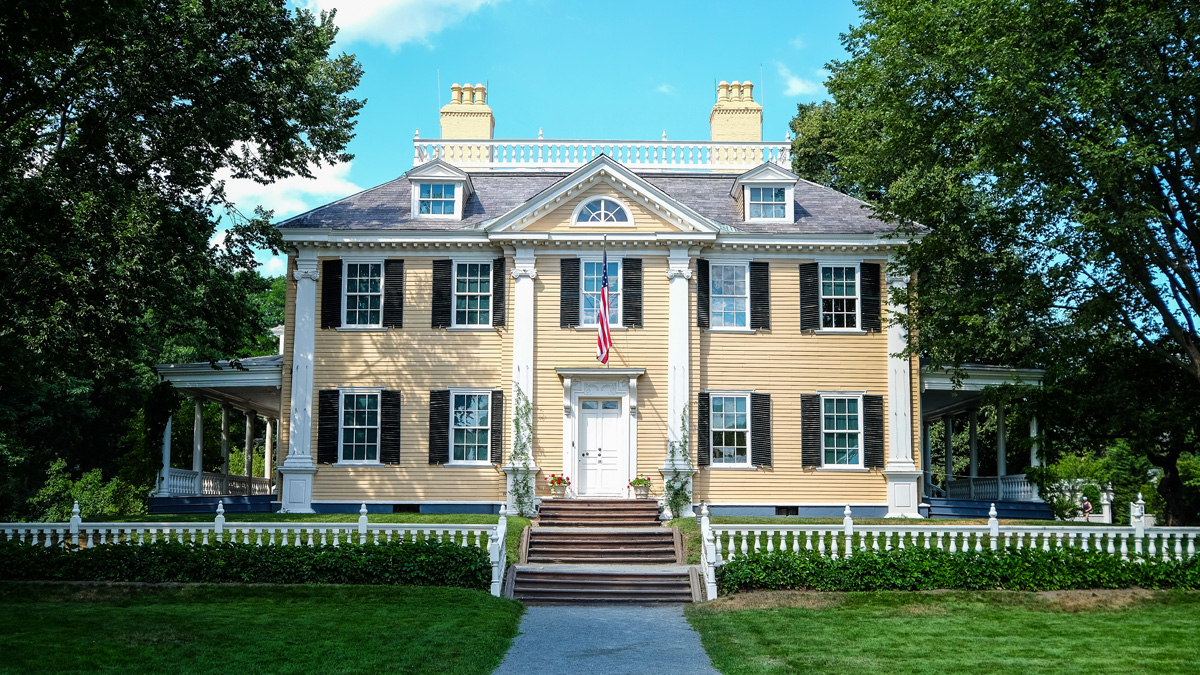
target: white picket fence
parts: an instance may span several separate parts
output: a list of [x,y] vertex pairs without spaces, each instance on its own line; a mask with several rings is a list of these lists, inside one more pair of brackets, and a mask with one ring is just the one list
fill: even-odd
[[76,501],[69,523],[0,523],[0,530],[5,540],[47,547],[68,545],[79,548],[109,545],[145,545],[160,541],[199,545],[226,542],[270,546],[338,546],[343,543],[374,544],[433,540],[481,548],[487,552],[492,570],[490,592],[495,596],[500,597],[506,566],[507,517],[503,506],[497,524],[370,523],[365,503],[361,506],[357,523],[287,522],[226,522],[223,502],[218,502],[215,519],[210,522],[155,522],[83,523],[79,515],[79,505]]
[[935,520],[921,525],[894,524],[863,526],[854,524],[849,505],[845,507],[842,525],[786,525],[712,524],[707,504],[701,506],[699,521],[701,536],[701,565],[708,600],[717,598],[716,568],[740,556],[762,551],[814,552],[822,556],[847,558],[859,553],[911,548],[937,549],[955,552],[1032,548],[1048,551],[1057,548],[1075,548],[1121,556],[1123,560],[1143,561],[1148,559],[1183,560],[1195,557],[1200,528],[1162,528],[1145,526],[1144,502],[1139,494],[1139,502],[1132,504],[1131,526],[1125,527],[1097,527],[1067,524],[1059,526],[1000,526],[993,503],[987,525],[937,525]]

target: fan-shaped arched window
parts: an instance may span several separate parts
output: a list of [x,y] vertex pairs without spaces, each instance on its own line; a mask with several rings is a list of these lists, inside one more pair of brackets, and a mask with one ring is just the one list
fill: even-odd
[[629,222],[629,217],[624,207],[611,199],[599,198],[586,203],[577,213],[576,222],[583,223],[610,223],[614,222],[625,223]]

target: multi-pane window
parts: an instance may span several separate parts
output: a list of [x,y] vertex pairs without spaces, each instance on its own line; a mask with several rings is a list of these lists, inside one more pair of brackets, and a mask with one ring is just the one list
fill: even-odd
[[615,201],[601,198],[588,202],[579,212],[575,222],[588,223],[617,222],[625,223],[629,220],[628,215],[623,207]]
[[452,448],[451,457],[453,462],[489,462],[490,404],[490,395],[486,393],[478,394],[453,394],[452,411]]
[[371,462],[378,461],[379,439],[379,413],[380,395],[376,393],[343,393],[341,411],[341,450],[340,457],[343,462],[358,461]]
[[749,205],[749,219],[786,219],[786,189],[781,187],[777,188],[762,188],[752,187],[748,189],[750,194]]
[[733,396],[711,395],[711,463],[716,464],[748,464],[748,434],[749,426],[747,410],[748,398],[744,396]]
[[747,278],[747,265],[743,264],[732,265],[724,264],[715,264],[710,266],[710,323],[711,327],[728,327],[745,328],[747,324],[748,287]]
[[861,430],[859,408],[859,400],[855,398],[838,398],[828,397],[823,399],[823,452],[825,465],[860,465],[860,440]]
[[345,325],[376,326],[381,325],[382,317],[381,307],[382,299],[382,263],[345,263]]
[[[602,282],[603,263],[599,261],[589,262],[583,262],[582,280],[581,325],[588,326],[595,326],[599,324],[600,309],[602,305],[602,300],[600,291]],[[620,264],[618,260],[608,260],[608,274],[609,292],[608,297],[609,325],[619,325],[620,319]]]
[[826,266],[821,268],[821,276],[822,328],[858,328],[858,287],[856,266]]
[[455,268],[455,326],[489,326],[491,322],[491,280],[492,268],[490,263],[456,263]]
[[455,184],[451,183],[446,184],[436,183],[422,183],[419,187],[419,197],[418,201],[419,213],[423,215],[455,215]]

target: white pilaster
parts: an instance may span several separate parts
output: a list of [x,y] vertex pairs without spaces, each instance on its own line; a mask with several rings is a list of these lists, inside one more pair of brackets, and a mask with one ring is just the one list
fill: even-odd
[[292,378],[288,454],[279,470],[283,477],[281,512],[313,513],[311,501],[313,479],[316,469],[311,452],[313,372],[315,341],[315,316],[316,282],[319,277],[316,251],[312,249],[300,249],[293,277],[297,282],[293,345]]
[[196,398],[194,404],[193,463],[193,469],[195,476],[194,494],[200,495],[202,492],[203,448],[203,400]]
[[171,460],[171,443],[172,423],[173,415],[168,415],[162,438],[162,466],[159,489],[156,496],[164,497],[170,496],[170,492],[168,483]]
[[[686,247],[673,247],[670,251],[666,273],[669,280],[668,351],[668,375],[667,388],[668,400],[667,423],[668,454],[660,471],[665,482],[678,478],[681,474],[686,473],[688,494],[692,494],[692,475],[695,471],[679,461],[672,462],[669,447],[681,442],[683,418],[690,398],[690,380],[689,363],[690,357],[689,284],[692,274],[690,267],[690,253]],[[690,517],[694,515],[690,502],[684,513],[671,514],[675,517]]]
[[[514,257],[514,266],[511,275],[515,281],[512,326],[513,343],[512,404],[515,416],[519,391],[532,402],[534,391],[535,297],[534,280],[537,275],[533,247],[517,247]],[[534,482],[539,470],[531,455],[519,463],[510,455],[508,466],[502,467],[506,475],[506,512],[524,514],[514,498],[516,481],[527,482],[529,495],[535,494]],[[531,445],[531,438],[518,438],[516,425],[512,424],[511,447],[515,449],[521,445]],[[531,427],[534,420],[529,419]]]
[[888,483],[888,517],[919,517],[920,490],[919,485],[922,473],[913,460],[912,433],[913,429],[911,388],[912,384],[911,359],[906,356],[898,356],[908,347],[907,332],[897,317],[907,312],[906,307],[893,301],[893,291],[907,287],[910,276],[887,274],[887,281],[889,290],[888,343],[888,393],[889,449],[887,463],[884,473]]

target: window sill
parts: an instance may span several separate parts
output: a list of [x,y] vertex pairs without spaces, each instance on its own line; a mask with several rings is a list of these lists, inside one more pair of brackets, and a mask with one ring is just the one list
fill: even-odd
[[419,213],[415,215],[415,220],[423,221],[424,220],[439,220],[443,221],[452,220],[461,220],[461,217],[457,214],[421,214]]
[[[592,325],[590,326],[575,326],[574,330],[581,332],[596,332],[600,329],[598,325]],[[610,331],[622,331],[627,330],[627,327],[620,325],[610,325]]]
[[731,465],[711,464],[711,462],[708,468],[720,471],[757,471],[759,467],[751,465]]
[[359,467],[375,467],[384,466],[383,462],[369,461],[343,461],[332,464],[331,466],[336,468]]
[[469,332],[473,331],[480,332],[489,332],[494,331],[496,327],[488,325],[490,326],[448,326],[444,328],[449,331],[462,331]]
[[854,329],[819,329],[812,332],[818,335],[867,335],[869,331]]
[[490,462],[477,462],[455,461],[450,461],[442,466],[456,468],[478,468],[491,467],[494,465]]
[[822,466],[817,468],[817,471],[828,472],[860,473],[869,473],[871,469],[857,466],[838,467],[836,466]]
[[749,334],[753,334],[757,332],[757,329],[734,327],[711,327],[706,330],[711,333]]
[[391,327],[381,326],[340,326],[335,328],[336,331],[349,332],[387,332]]

